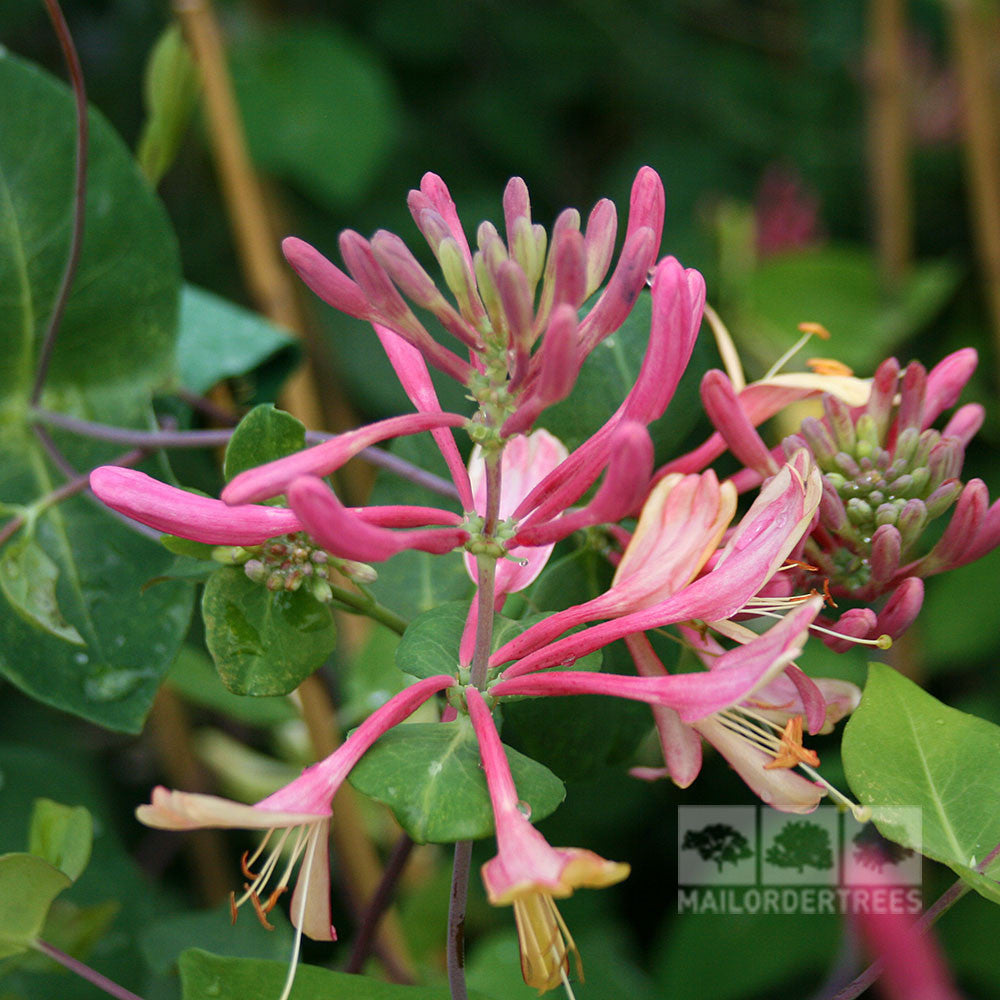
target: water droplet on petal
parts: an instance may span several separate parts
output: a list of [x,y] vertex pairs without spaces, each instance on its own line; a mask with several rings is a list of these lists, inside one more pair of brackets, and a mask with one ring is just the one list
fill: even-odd
[[529,803],[524,800],[519,800],[517,803],[517,809],[526,819],[530,819],[532,811]]

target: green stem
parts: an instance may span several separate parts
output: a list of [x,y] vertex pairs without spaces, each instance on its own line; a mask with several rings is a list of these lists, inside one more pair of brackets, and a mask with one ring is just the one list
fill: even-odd
[[406,619],[382,605],[369,593],[362,593],[331,585],[334,600],[376,621],[400,635],[404,633],[409,624]]

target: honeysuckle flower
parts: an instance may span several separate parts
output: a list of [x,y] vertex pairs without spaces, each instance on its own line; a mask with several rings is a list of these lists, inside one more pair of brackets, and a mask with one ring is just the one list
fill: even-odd
[[[521,178],[512,178],[503,195],[506,241],[492,224],[484,221],[477,230],[477,251],[472,252],[447,187],[437,175],[427,173],[408,200],[413,219],[432,250],[454,302],[448,301],[399,236],[380,230],[368,241],[356,232],[344,231],[339,241],[346,274],[309,245],[291,236],[282,243],[287,260],[311,289],[333,307],[374,324],[384,345],[386,331],[400,338],[426,362],[471,388],[479,402],[493,405],[506,421],[504,435],[527,431],[541,410],[567,396],[586,355],[625,320],[644,284],[658,252],[662,232],[664,199],[660,178],[647,166],[638,171],[631,193],[629,218],[621,255],[604,290],[582,321],[577,311],[597,290],[610,268],[617,228],[615,205],[604,198],[593,208],[584,233],[578,211],[569,208],[557,218],[550,237],[532,220],[528,191]],[[470,362],[433,339],[405,300],[432,314],[470,354]],[[496,385],[503,383],[502,399],[496,396]],[[399,372],[400,358],[390,359]]]
[[466,701],[476,734],[494,814],[498,854],[482,866],[482,877],[491,905],[513,905],[519,940],[522,971],[525,982],[543,993],[568,982],[570,953],[576,958],[577,976],[583,978],[578,950],[553,900],[568,897],[578,888],[602,888],[623,880],[629,873],[629,865],[609,861],[588,850],[577,848],[552,848],[524,814],[500,739],[485,701],[477,689],[466,688]]
[[[692,578],[706,564],[733,510],[732,489],[719,487],[714,475],[707,474],[699,480],[671,480],[651,495],[652,513],[662,508],[668,515],[640,516],[640,527],[608,596],[550,616],[498,648],[489,661],[492,668],[514,660],[502,673],[508,678],[572,661],[616,639],[652,628],[692,620],[716,623],[737,615],[776,573],[808,527],[819,503],[819,475],[803,450],[770,479],[704,575]],[[553,642],[565,629],[602,616],[612,619]],[[694,506],[686,524],[681,514],[689,503]]]
[[802,602],[761,635],[720,655],[710,671],[654,676],[638,676],[554,670],[505,674],[488,688],[491,696],[553,696],[595,694],[625,698],[674,708],[682,722],[694,722],[738,704],[787,668],[801,652],[811,625],[822,603],[822,597],[813,597]]
[[[810,732],[829,733],[833,725],[856,707],[861,697],[858,688],[848,682],[823,678],[809,682],[816,687],[819,699],[804,697],[803,689],[787,673],[779,675],[739,703],[688,724],[673,707],[659,705],[651,706],[665,764],[664,768],[632,768],[633,776],[649,781],[669,776],[681,788],[687,788],[697,777],[702,765],[702,739],[712,744],[763,802],[783,812],[806,813],[814,810],[829,787],[825,782],[807,780],[792,769],[800,765],[815,766],[820,762],[814,753],[802,747],[803,718],[811,715]],[[664,676],[668,674],[645,635],[632,635],[625,640],[640,675],[650,677]],[[725,651],[710,637],[685,627],[683,635],[711,670],[717,669]],[[815,718],[819,706],[820,718]]]
[[[555,436],[540,428],[527,435],[517,435],[506,442],[501,458],[500,480],[501,484],[498,518],[501,523],[509,520],[514,510],[533,488],[568,457],[569,451]],[[535,580],[544,567],[555,545],[554,541],[545,545],[521,546],[514,545],[506,549],[506,558],[497,564],[495,587],[499,607],[507,595],[522,590]],[[469,459],[469,478],[472,486],[474,509],[480,516],[486,513],[486,467],[482,449],[477,446]],[[466,567],[474,582],[477,578],[475,555],[465,554]]]
[[[136,808],[137,819],[151,827],[172,830],[227,828],[267,831],[256,851],[241,861],[246,881],[243,894],[230,896],[234,922],[238,908],[249,901],[263,924],[269,926],[265,917],[288,886],[296,864],[301,860],[301,869],[292,898],[289,915],[297,931],[290,969],[280,1000],[287,1000],[295,974],[302,934],[316,940],[337,940],[330,918],[330,880],[327,842],[334,795],[360,758],[383,733],[395,726],[436,693],[456,684],[451,675],[438,675],[417,682],[389,700],[346,738],[343,744],[327,758],[307,768],[297,779],[252,806],[215,796],[154,788],[150,804]],[[291,851],[282,869],[282,856],[287,846]]]
[[162,532],[213,545],[253,545],[281,535],[302,531],[302,526],[297,516],[287,508],[251,504],[229,506],[221,501],[182,490],[159,481],[137,470],[115,466],[102,466],[90,473],[90,486],[97,497],[110,507],[139,522]]
[[793,168],[773,163],[764,173],[757,188],[754,209],[756,248],[758,257],[762,259],[786,252],[816,246],[823,241],[823,233],[820,218],[820,203],[818,197],[804,185],[801,175]]

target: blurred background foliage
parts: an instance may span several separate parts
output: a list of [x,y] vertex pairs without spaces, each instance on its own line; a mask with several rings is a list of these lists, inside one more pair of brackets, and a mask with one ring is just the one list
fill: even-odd
[[[427,169],[445,177],[470,234],[479,219],[500,217],[500,193],[512,173],[528,181],[535,218],[547,225],[565,205],[588,208],[604,194],[624,208],[632,176],[643,162],[657,168],[668,192],[664,250],[706,273],[710,300],[730,326],[752,378],[795,341],[800,321],[822,322],[833,338],[817,349],[867,375],[887,352],[933,364],[949,351],[970,343],[980,351],[980,368],[963,399],[987,404],[988,421],[967,455],[965,479],[977,474],[1000,493],[996,352],[976,225],[986,209],[965,176],[968,143],[947,4],[925,0],[907,3],[905,116],[911,238],[902,266],[880,251],[869,128],[877,109],[870,5],[854,0],[693,0],[613,2],[609,0],[381,0],[368,4],[228,0],[218,5],[250,148],[277,231],[299,235],[336,260],[336,234],[344,228],[393,230],[420,250],[404,197]],[[677,804],[750,802],[748,791],[716,760],[688,792],[631,781],[616,758],[634,746],[635,712],[606,719],[596,704],[581,714],[594,728],[608,725],[606,758],[560,770],[569,779],[569,800],[542,828],[554,843],[577,843],[633,864],[634,878],[615,890],[573,898],[563,910],[585,956],[588,978],[580,1000],[621,994],[714,1000],[811,994],[851,949],[834,917],[675,917]],[[65,897],[84,909],[115,895],[124,899],[115,932],[97,944],[93,961],[154,998],[178,994],[172,955],[188,944],[231,947],[188,908],[200,895],[178,854],[164,861],[164,838],[131,824],[127,814],[159,776],[149,747],[60,716],[3,689],[19,710],[4,719],[2,850],[21,850],[25,831],[10,821],[34,794],[86,803],[97,816],[98,838],[91,873]],[[1000,723],[996,554],[929,584],[923,618],[891,655],[895,664],[947,703]],[[134,149],[147,123],[144,80],[151,51],[171,20],[166,4],[134,0],[66,0],[65,12],[79,48],[91,100]],[[252,304],[241,274],[199,104],[189,96],[194,113],[158,186],[178,236],[186,280],[238,303]],[[407,404],[370,330],[306,297],[312,346],[332,426],[402,410]],[[417,963],[429,976],[440,975],[447,882],[446,853],[430,847],[419,851],[404,881],[401,915]],[[999,911],[978,897],[963,901],[939,926],[950,959],[968,995],[1000,998],[994,959]],[[490,911],[473,889],[469,985],[499,999],[533,995],[520,981],[509,911]],[[280,703],[246,712],[200,680],[191,654],[175,672],[174,686],[200,703],[190,708],[196,723],[219,720],[261,747],[296,745]],[[399,679],[384,667],[392,648],[378,632],[357,655],[340,657],[330,674],[348,713],[361,714]],[[0,43],[63,77],[62,57],[39,2],[8,0],[0,8]],[[4,996],[93,996],[91,987],[20,970],[0,985]],[[836,656],[819,646],[804,667],[864,682],[864,654]],[[277,376],[261,369],[229,384],[240,405],[274,398]],[[213,489],[210,456],[175,461],[180,480]],[[117,848],[121,834],[152,873],[169,876],[143,897],[138,870]],[[843,784],[834,737],[819,746],[827,778]],[[949,884],[949,873],[926,862],[925,901]],[[282,955],[284,948],[240,937],[241,954]],[[993,19],[988,45],[995,98],[1000,34]],[[677,438],[695,440],[705,429],[679,412]],[[374,809],[369,823],[388,845],[394,834]],[[406,589],[406,575],[387,571],[385,586]],[[352,936],[350,914],[334,914],[346,941]],[[444,405],[462,405],[456,388],[442,386]],[[444,598],[462,596],[460,573],[448,583]],[[233,749],[215,744],[204,752],[218,761]],[[328,962],[330,952],[317,948],[306,959]],[[702,365],[717,364],[710,345],[701,353]]]

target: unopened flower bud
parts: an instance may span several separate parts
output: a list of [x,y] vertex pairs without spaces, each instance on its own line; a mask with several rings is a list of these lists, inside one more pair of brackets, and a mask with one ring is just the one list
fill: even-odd
[[257,583],[263,583],[269,574],[269,571],[265,564],[259,559],[251,559],[246,562],[243,567],[245,573],[248,578]]
[[371,565],[360,562],[348,560],[338,560],[338,568],[343,575],[356,582],[364,584],[370,584],[375,582],[378,577],[378,573]]

